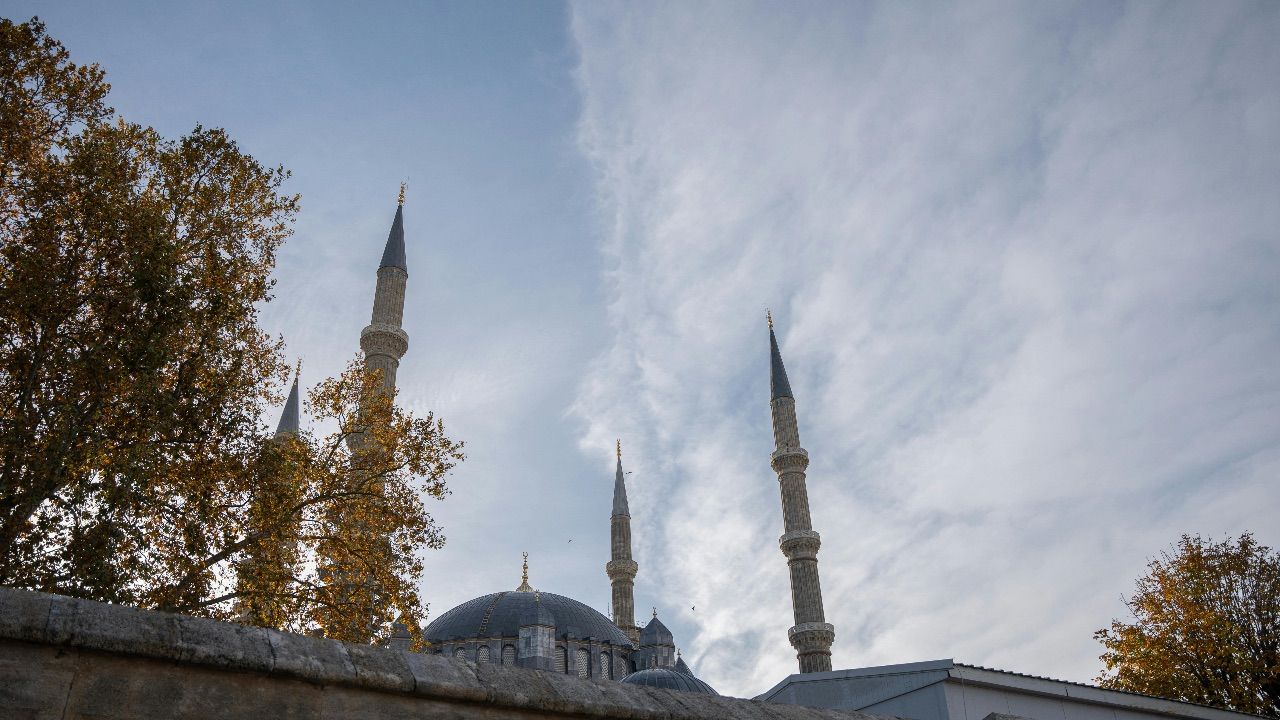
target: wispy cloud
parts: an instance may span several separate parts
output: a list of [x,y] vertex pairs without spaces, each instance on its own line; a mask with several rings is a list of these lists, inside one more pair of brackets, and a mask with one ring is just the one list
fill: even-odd
[[775,481],[770,470],[763,307],[773,307],[798,403],[803,441],[813,459],[809,476],[829,620],[837,626],[837,667],[946,657],[1087,681],[1099,669],[1090,632],[1124,610],[1120,599],[1150,556],[1183,532],[1255,532],[1274,545],[1280,455],[1280,116],[1280,8],[1272,4],[888,4],[780,5],[574,5],[571,25],[580,52],[581,146],[595,164],[609,264],[613,341],[581,383],[574,411],[588,424],[584,447],[599,447],[621,430],[629,440],[641,585],[673,607],[695,636],[680,639],[701,675],[724,693],[759,693],[796,667],[785,636],[791,617]]

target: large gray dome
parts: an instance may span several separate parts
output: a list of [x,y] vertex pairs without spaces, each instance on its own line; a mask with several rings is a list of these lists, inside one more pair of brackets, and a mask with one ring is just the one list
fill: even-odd
[[[478,639],[494,637],[518,637],[521,621],[529,613],[536,612],[534,592],[505,591],[476,598],[445,612],[428,625],[424,635],[429,642],[440,643],[468,639]],[[552,593],[540,592],[538,601],[554,617],[557,639],[569,634],[579,639],[591,638],[597,641],[630,648],[632,644],[623,632],[601,613],[574,599]]]
[[709,685],[693,676],[668,668],[652,668],[634,672],[622,678],[621,682],[631,684],[681,691],[714,695],[719,695]]

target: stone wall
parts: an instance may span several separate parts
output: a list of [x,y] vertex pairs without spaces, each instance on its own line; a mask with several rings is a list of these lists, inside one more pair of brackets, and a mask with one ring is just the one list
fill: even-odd
[[684,693],[495,665],[478,666],[466,660],[357,645],[173,614],[150,611],[0,587],[0,718],[219,718],[257,720],[272,718],[575,718],[808,720],[844,718],[876,720],[876,716]]

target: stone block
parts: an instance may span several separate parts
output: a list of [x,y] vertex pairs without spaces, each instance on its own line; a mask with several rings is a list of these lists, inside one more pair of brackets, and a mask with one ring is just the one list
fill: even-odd
[[48,622],[48,641],[52,643],[112,653],[121,653],[168,660],[180,660],[177,616],[167,613],[150,611],[87,600],[59,597],[51,605]]
[[16,642],[9,640],[0,640],[0,716],[8,718],[23,718],[59,720],[63,717],[65,701],[74,677],[74,651],[69,652],[31,645],[15,648]]
[[274,656],[266,629],[188,616],[178,616],[176,620],[178,631],[178,652],[182,661],[224,668],[233,668],[239,670],[270,672],[274,666]]
[[609,695],[600,688],[601,681],[584,680],[574,675],[555,673],[542,673],[551,693],[537,703],[539,707],[546,710],[593,715],[606,715],[612,710],[618,710],[616,696],[612,703]]
[[432,654],[403,653],[403,656],[414,678],[414,690],[415,695],[438,697],[470,702],[485,702],[489,699],[487,690],[479,681],[476,675],[476,666],[471,661]]
[[0,637],[35,642],[43,642],[47,640],[48,619],[53,602],[63,598],[48,594],[0,587]]
[[357,680],[361,687],[383,690],[410,693],[415,689],[415,678],[405,658],[406,653],[367,645],[343,644],[347,655],[355,669]]
[[496,705],[514,707],[529,707],[550,694],[551,689],[545,678],[546,673],[514,667],[492,666],[479,666],[476,671],[477,679],[487,690],[486,702]]
[[356,670],[345,650],[345,644],[325,639],[270,630],[265,630],[274,656],[273,674],[284,675],[322,684],[354,684],[357,680]]

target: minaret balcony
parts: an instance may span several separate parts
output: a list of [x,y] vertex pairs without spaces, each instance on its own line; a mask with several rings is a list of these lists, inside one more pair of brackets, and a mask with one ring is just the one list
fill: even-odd
[[634,580],[638,571],[638,564],[633,560],[612,560],[606,563],[606,572],[611,581],[624,580]]
[[821,539],[818,532],[811,530],[796,530],[782,534],[779,539],[779,546],[784,555],[790,560],[815,559],[821,544]]
[[833,624],[822,622],[811,622],[795,625],[789,629],[788,636],[791,644],[799,653],[812,652],[828,652],[835,639],[835,632]]
[[381,323],[368,325],[362,330],[360,338],[360,346],[367,356],[380,354],[392,356],[398,359],[406,353],[409,340],[407,333],[400,328]]
[[809,463],[809,456],[805,449],[799,447],[778,449],[771,454],[771,467],[778,473],[804,472]]

